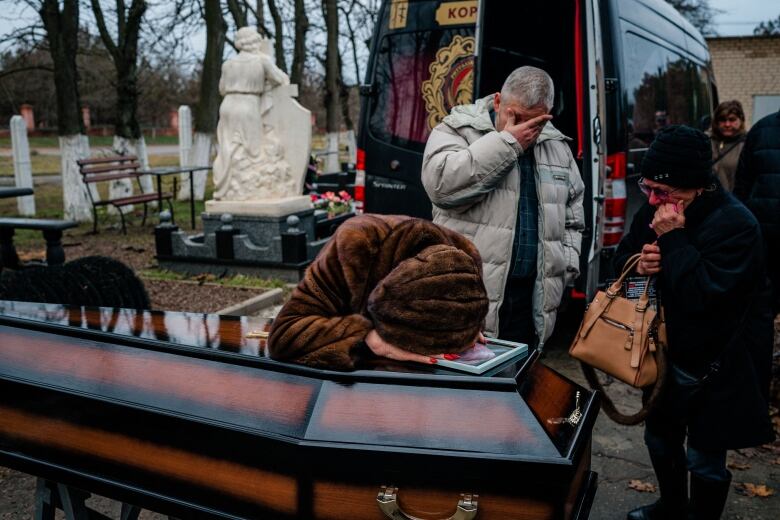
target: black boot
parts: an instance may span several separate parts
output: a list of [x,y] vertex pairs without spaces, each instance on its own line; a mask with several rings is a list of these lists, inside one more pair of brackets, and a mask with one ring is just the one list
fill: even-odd
[[627,520],[682,520],[686,518],[688,500],[687,485],[687,470],[684,460],[677,461],[667,458],[650,456],[658,482],[661,498],[652,504],[635,509],[628,513]]
[[731,474],[729,471],[729,479],[724,481],[719,481],[707,479],[691,474],[691,494],[689,520],[719,520],[725,506],[730,487],[731,479]]

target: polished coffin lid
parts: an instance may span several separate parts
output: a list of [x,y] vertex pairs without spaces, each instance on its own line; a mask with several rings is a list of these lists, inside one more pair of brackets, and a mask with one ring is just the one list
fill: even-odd
[[[533,471],[538,482],[572,479],[588,443],[597,408],[594,395],[538,362],[535,353],[500,368],[487,377],[467,375],[422,365],[378,362],[351,373],[325,371],[268,360],[263,336],[271,321],[204,314],[75,307],[47,304],[0,301],[0,447],[5,459],[68,473],[137,491],[149,488],[205,510],[231,511],[241,517],[249,504],[293,516],[311,508],[319,482],[346,482],[357,478],[419,482],[445,482],[457,477],[460,483],[496,481],[499,474]],[[576,423],[566,422],[578,403],[583,417]],[[495,483],[498,488],[515,486],[514,482]]]

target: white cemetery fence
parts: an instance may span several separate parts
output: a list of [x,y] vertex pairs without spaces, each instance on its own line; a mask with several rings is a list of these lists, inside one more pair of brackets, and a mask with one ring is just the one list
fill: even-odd
[[[29,145],[28,143],[26,121],[21,115],[16,115],[11,118],[10,125],[13,157],[15,184],[17,188],[33,188],[33,184]],[[35,216],[36,211],[34,195],[18,197],[17,201],[19,214],[25,216]]]
[[[179,163],[182,168],[191,165],[192,143],[193,139],[192,132],[192,116],[190,107],[186,105],[181,105],[178,109],[178,129]],[[189,189],[190,191],[189,178],[191,172],[180,173],[180,188],[177,197],[180,200],[190,200]]]

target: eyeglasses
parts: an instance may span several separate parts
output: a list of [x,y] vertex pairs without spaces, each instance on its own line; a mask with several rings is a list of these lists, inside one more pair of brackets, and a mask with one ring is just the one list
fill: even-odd
[[678,190],[680,188],[676,188],[670,191],[660,190],[662,189],[654,188],[649,186],[645,183],[643,178],[638,179],[638,185],[643,194],[649,198],[653,193],[657,199],[658,199],[662,202],[666,202],[671,198],[671,194]]

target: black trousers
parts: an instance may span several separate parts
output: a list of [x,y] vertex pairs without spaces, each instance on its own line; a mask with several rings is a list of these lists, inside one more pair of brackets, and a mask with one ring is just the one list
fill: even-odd
[[511,341],[526,343],[533,349],[538,343],[533,316],[533,293],[536,276],[534,275],[527,278],[510,278],[505,288],[503,302],[499,311],[499,338]]

